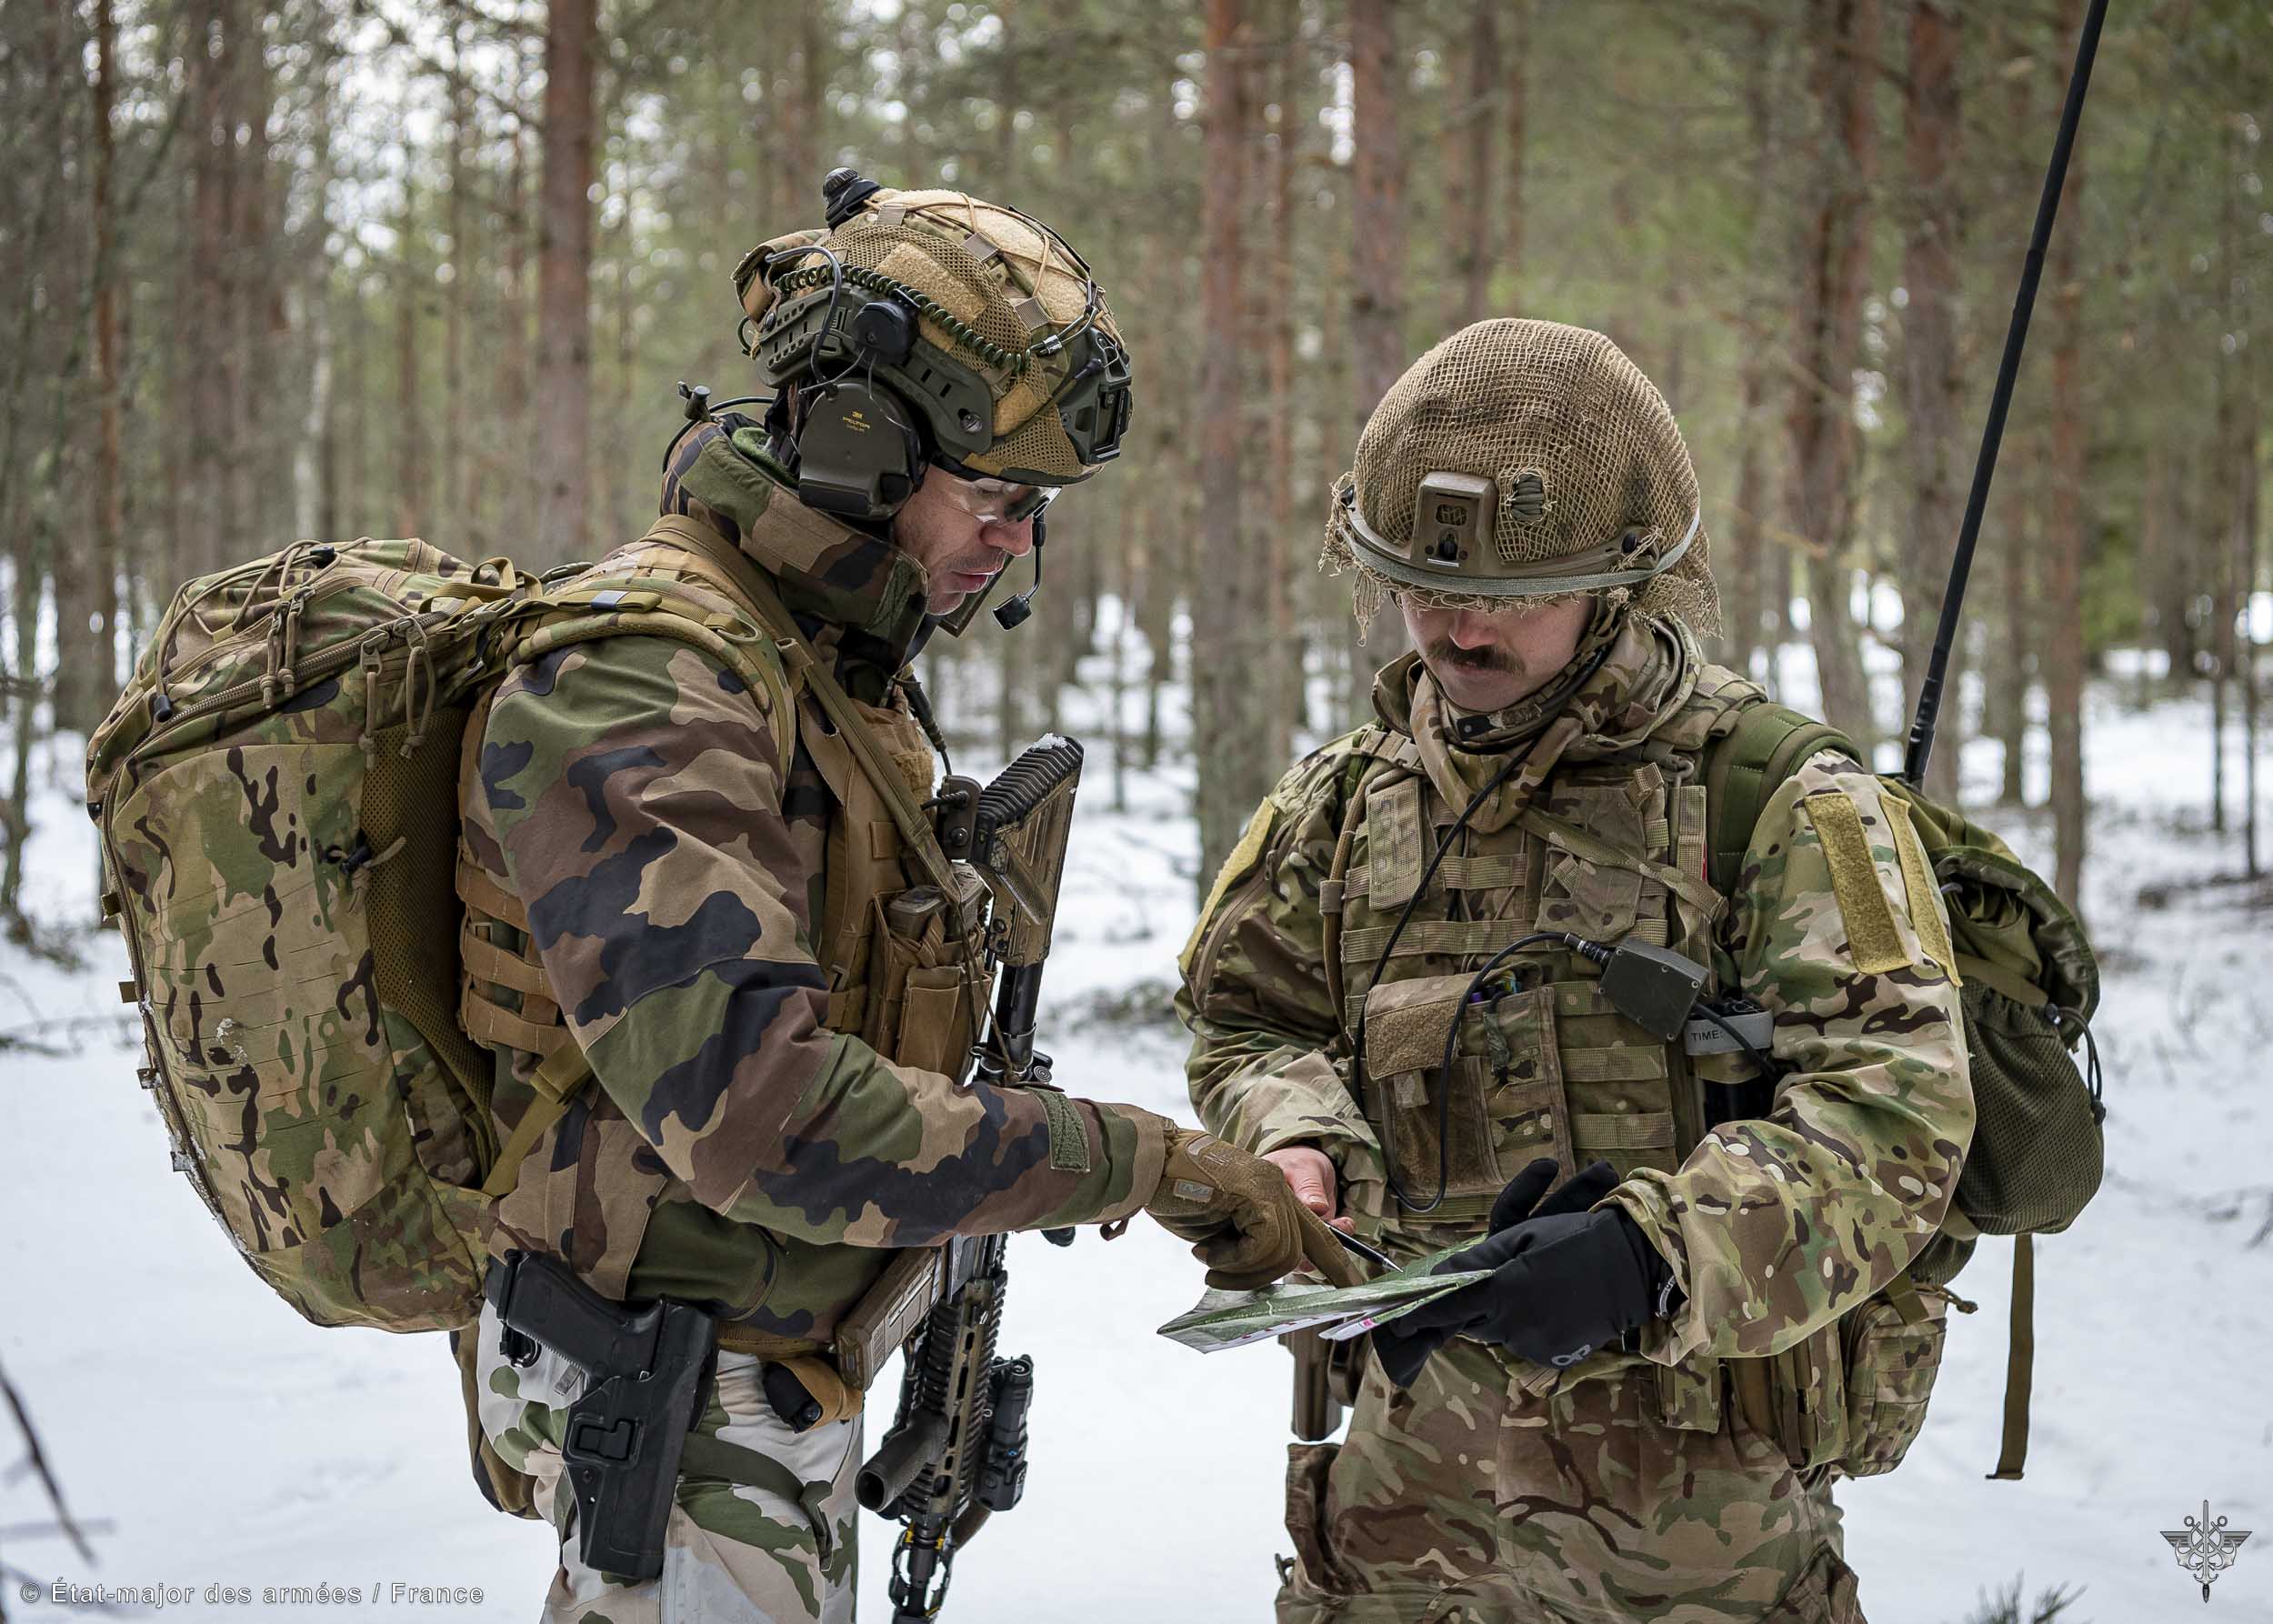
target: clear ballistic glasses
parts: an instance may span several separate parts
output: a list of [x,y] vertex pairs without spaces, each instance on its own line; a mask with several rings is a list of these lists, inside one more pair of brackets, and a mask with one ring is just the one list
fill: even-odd
[[1063,487],[1018,484],[989,477],[969,478],[955,475],[943,468],[935,468],[932,477],[943,481],[946,494],[957,508],[981,522],[1021,523],[1040,514]]

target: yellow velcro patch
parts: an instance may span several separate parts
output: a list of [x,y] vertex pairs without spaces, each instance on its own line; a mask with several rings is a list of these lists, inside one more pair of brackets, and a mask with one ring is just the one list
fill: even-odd
[[1837,901],[1847,930],[1850,954],[1857,969],[1867,974],[1904,968],[1913,963],[1880,883],[1857,804],[1844,793],[1833,791],[1807,797],[1801,801],[1823,847]]
[[1249,820],[1242,835],[1217,875],[1178,960],[1180,970],[1187,976],[1196,952],[1217,911],[1231,887],[1246,877],[1260,857],[1276,817],[1277,805],[1267,796]]
[[1942,913],[1938,887],[1906,806],[1890,795],[1882,798],[1905,882],[1908,907],[1921,947],[1936,967],[1943,970],[1954,984],[1961,984],[1954,949]]

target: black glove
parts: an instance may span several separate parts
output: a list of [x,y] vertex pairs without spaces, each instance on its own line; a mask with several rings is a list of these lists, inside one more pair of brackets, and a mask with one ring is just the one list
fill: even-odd
[[1409,1387],[1431,1355],[1455,1334],[1497,1344],[1534,1362],[1567,1366],[1668,1310],[1673,1270],[1620,1209],[1588,1210],[1616,1186],[1616,1176],[1607,1163],[1597,1161],[1541,1199],[1555,1177],[1557,1163],[1543,1158],[1522,1169],[1495,1202],[1487,1238],[1437,1264],[1436,1274],[1489,1268],[1494,1275],[1412,1310],[1372,1333],[1386,1374],[1399,1387]]

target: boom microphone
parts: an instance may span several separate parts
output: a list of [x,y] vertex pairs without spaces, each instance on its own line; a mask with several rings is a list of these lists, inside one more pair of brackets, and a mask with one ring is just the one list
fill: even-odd
[[991,612],[1001,629],[1013,629],[1026,623],[1032,616],[1031,600],[1039,589],[1042,578],[1042,549],[1045,538],[1043,516],[1037,513],[1033,519],[1034,529],[1033,554],[1034,581],[1027,590],[1006,600]]

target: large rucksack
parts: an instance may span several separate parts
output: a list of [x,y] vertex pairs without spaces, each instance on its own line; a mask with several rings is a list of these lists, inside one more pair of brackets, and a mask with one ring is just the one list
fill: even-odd
[[787,679],[770,640],[736,637],[719,616],[651,578],[597,577],[581,565],[533,579],[502,558],[471,566],[416,539],[306,543],[191,582],[176,594],[128,685],[88,746],[88,809],[100,832],[108,882],[104,903],[126,938],[135,977],[120,990],[143,1011],[148,1063],[141,1071],[172,1137],[175,1158],[258,1275],[312,1322],[408,1331],[458,1328],[478,1317],[488,1213],[512,1188],[523,1152],[586,1079],[564,1028],[556,1084],[500,1147],[487,1109],[494,1060],[460,1027],[459,777],[462,735],[479,693],[518,660],[567,642],[627,632],[667,636],[704,650],[748,682],[785,690]]
[[[1896,777],[1880,777],[1881,790],[1902,800],[1948,907],[1976,1111],[1975,1128],[1948,1218],[1908,1273],[1918,1285],[1944,1286],[1968,1261],[1978,1235],[2012,1235],[2016,1243],[2003,1445],[1995,1478],[2018,1479],[2025,1461],[2033,1348],[2033,1236],[2065,1230],[2097,1192],[2103,1173],[2103,1104],[2098,1056],[2088,1028],[2100,996],[2096,960],[2079,921],[2044,879],[2024,866],[1998,837]],[[1864,759],[1839,730],[1779,705],[1756,699],[1709,748],[1705,766],[1709,817],[1709,878],[1720,895],[1732,895],[1759,815],[1778,787],[1809,757],[1828,747]],[[2071,1050],[2084,1045],[2088,1065],[2080,1072]]]
[[[462,734],[480,691],[533,649],[621,631],[668,636],[705,650],[750,684],[785,682],[770,641],[734,637],[715,615],[649,581],[596,577],[580,565],[532,579],[503,558],[470,565],[417,539],[305,543],[190,582],[176,594],[124,692],[88,745],[88,809],[102,837],[106,911],[125,936],[135,976],[121,993],[142,1009],[147,1061],[138,1073],[167,1127],[174,1158],[254,1270],[311,1322],[450,1332],[468,1384],[491,1212],[513,1188],[524,1152],[589,1076],[570,1063],[539,1068],[557,1078],[500,1147],[488,1108],[494,1059],[460,1028],[459,773]],[[477,1481],[500,1508],[532,1516],[529,1481],[503,1464],[472,1427]]]

